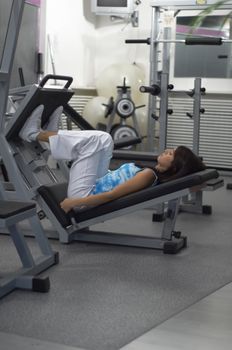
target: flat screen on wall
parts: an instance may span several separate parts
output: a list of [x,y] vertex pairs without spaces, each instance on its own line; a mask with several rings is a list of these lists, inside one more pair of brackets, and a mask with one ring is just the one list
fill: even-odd
[[26,0],[26,3],[40,7],[41,1],[42,0]]
[[92,12],[98,15],[112,15],[129,14],[133,13],[133,12],[135,8],[135,1],[133,0],[91,0],[91,8]]

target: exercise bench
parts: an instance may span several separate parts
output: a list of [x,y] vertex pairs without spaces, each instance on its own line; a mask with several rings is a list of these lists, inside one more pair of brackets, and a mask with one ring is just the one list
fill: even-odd
[[[163,184],[155,185],[105,204],[89,209],[73,210],[67,214],[60,208],[60,202],[67,196],[67,183],[44,185],[38,188],[38,192],[41,198],[44,202],[43,206],[51,222],[56,226],[57,230],[60,234],[60,240],[67,243],[74,240],[79,241],[121,245],[161,249],[165,253],[175,254],[181,249],[186,247],[187,241],[186,237],[182,237],[180,232],[175,231],[175,225],[181,198],[196,190],[200,187],[206,186],[207,181],[219,177],[219,173],[215,170],[209,169],[193,174]],[[167,207],[162,232],[160,237],[143,236],[104,232],[90,230],[90,226],[98,223],[143,209],[151,207],[159,203],[167,203]]]
[[[24,202],[18,201],[0,200],[0,229],[7,228],[13,241],[23,267],[16,272],[8,273],[3,277],[0,278],[0,298],[9,293],[15,289],[27,289],[38,292],[48,292],[50,288],[50,284],[49,277],[38,277],[37,275],[51,266],[58,263],[58,253],[54,253],[51,249],[46,238],[41,230],[39,221],[38,220],[36,212],[36,202]],[[30,220],[36,239],[40,249],[40,255],[35,259],[32,254],[23,233],[19,228],[17,224],[21,221],[26,219]]]

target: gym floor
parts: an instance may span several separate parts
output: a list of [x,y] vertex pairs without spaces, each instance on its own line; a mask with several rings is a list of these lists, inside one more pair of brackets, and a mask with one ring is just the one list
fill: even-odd
[[[48,269],[44,274],[49,276],[51,281],[50,293],[42,294],[18,290],[14,291],[0,300],[0,336],[1,348],[5,350],[34,350],[66,350],[70,349],[107,350],[160,350],[231,349],[232,337],[232,230],[231,201],[232,191],[224,187],[215,191],[204,193],[204,204],[212,205],[212,215],[202,215],[187,213],[180,213],[175,227],[188,237],[188,247],[176,255],[166,255],[159,251],[148,249],[79,243],[75,242],[69,245],[60,244],[57,240],[50,240],[53,249],[60,252],[60,264]],[[148,234],[160,228],[160,224],[151,222],[152,211],[148,209],[97,225],[97,229],[139,234]],[[0,235],[1,253],[0,259],[1,273],[15,268],[18,263],[9,235]],[[232,177],[224,176],[225,184],[232,181]],[[28,238],[32,249],[34,249],[33,238]]]

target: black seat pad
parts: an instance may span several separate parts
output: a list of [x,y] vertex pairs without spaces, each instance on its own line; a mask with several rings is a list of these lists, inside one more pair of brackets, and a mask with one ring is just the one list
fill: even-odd
[[24,202],[16,201],[0,200],[0,218],[3,219],[7,218],[14,215],[18,214],[30,209],[34,208],[37,205],[33,202]]
[[[99,206],[92,209],[91,208],[78,211],[74,213],[74,211],[70,212],[75,218],[76,222],[80,222],[106,214],[143,202],[166,195],[170,193],[200,185],[209,180],[218,177],[219,175],[217,171],[213,169],[208,169],[203,171],[183,177],[179,179],[167,182],[167,183],[157,185],[153,187],[149,187],[140,191],[128,195],[108,203]],[[71,226],[71,220],[70,215],[65,213],[61,208],[59,203],[67,196],[67,183],[62,183],[60,184],[54,184],[44,185],[39,188],[38,191],[59,221],[63,227]]]

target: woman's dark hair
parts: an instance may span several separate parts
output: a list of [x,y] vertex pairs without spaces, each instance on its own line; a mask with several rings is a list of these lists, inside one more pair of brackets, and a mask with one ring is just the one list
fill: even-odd
[[161,183],[179,178],[195,172],[197,172],[206,169],[206,165],[202,162],[201,158],[196,155],[187,147],[183,146],[178,146],[180,147],[177,147],[174,154],[174,158],[170,168],[167,171],[163,172],[158,172],[157,175],[160,183]]

